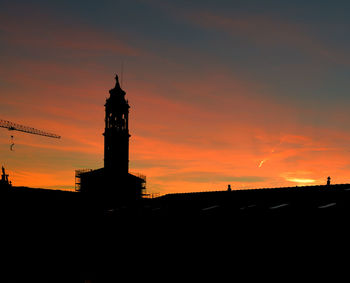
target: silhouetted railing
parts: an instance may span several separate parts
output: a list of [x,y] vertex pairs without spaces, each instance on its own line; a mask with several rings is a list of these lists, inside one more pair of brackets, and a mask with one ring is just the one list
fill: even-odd
[[160,197],[165,195],[167,194],[155,193],[145,193],[144,195],[143,193],[143,198],[150,199],[152,199]]
[[80,176],[81,174],[93,171],[92,169],[77,169],[79,170],[75,170],[75,191],[80,191],[81,187],[81,180]]
[[128,172],[131,174],[142,179],[146,182],[146,176],[142,174],[135,172]]

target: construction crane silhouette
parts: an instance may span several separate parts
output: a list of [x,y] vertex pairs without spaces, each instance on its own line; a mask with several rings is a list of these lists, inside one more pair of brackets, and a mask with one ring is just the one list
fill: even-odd
[[[11,122],[10,121],[2,120],[0,118],[0,127],[5,128],[6,128],[11,131],[18,131],[32,134],[44,136],[52,138],[56,138],[58,139],[62,138],[58,135],[33,128]],[[11,136],[11,143],[10,150],[13,151],[14,144],[13,140],[13,136]]]
[[9,121],[3,120],[0,119],[0,127],[6,128],[11,131],[19,131],[32,134],[44,136],[54,138],[61,138],[61,136],[52,133],[44,132],[44,131],[29,127],[14,123]]

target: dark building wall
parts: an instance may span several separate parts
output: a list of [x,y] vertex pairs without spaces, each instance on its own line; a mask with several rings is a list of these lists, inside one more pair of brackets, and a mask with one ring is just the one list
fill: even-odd
[[99,202],[103,202],[107,207],[111,207],[115,205],[126,204],[141,199],[145,185],[145,180],[131,174],[123,175],[119,175],[112,174],[104,168],[103,168],[80,174],[81,192],[85,194],[90,196]]

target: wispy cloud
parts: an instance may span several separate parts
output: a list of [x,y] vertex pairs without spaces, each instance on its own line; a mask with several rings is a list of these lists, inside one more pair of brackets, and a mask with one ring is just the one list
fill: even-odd
[[189,23],[194,26],[201,28],[205,30],[228,35],[240,46],[243,42],[249,43],[256,48],[263,47],[275,47],[279,49],[293,50],[306,53],[310,57],[316,59],[322,58],[335,63],[348,65],[350,62],[350,58],[345,50],[338,49],[333,45],[328,45],[329,42],[317,36],[311,26],[308,26],[306,22],[292,20],[267,10],[263,10],[259,13],[246,11],[238,13],[231,10],[217,9],[210,9],[204,5],[200,7],[192,6],[184,7],[168,1],[159,1],[154,0],[146,2],[171,16],[174,20]]
[[344,64],[350,64],[350,59],[348,55],[340,51],[330,47],[315,35],[312,32],[305,24],[293,23],[274,15],[251,15],[247,14],[240,16],[232,16],[205,11],[192,11],[183,13],[185,19],[203,28],[225,32],[234,38],[238,36],[239,38],[249,40],[257,44],[267,46],[282,46],[297,49],[306,52],[312,56],[323,57],[330,61]]
[[84,55],[84,52],[88,52],[89,57],[95,52],[102,52],[117,53],[129,56],[134,56],[139,55],[142,51],[138,48],[131,45],[120,39],[122,37],[116,33],[110,33],[92,26],[84,26],[78,23],[66,23],[53,14],[39,8],[25,5],[27,9],[21,8],[14,13],[8,14],[2,13],[0,20],[0,28],[3,32],[3,40],[18,46],[23,45],[27,48],[31,47],[45,51],[54,51],[75,52],[75,56]]

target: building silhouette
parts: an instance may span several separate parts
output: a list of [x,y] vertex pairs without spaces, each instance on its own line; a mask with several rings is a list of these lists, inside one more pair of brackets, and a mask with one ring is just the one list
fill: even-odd
[[129,111],[130,106],[125,98],[125,91],[121,89],[117,75],[115,76],[116,83],[114,88],[109,91],[110,95],[105,104],[105,122],[104,143],[104,168],[113,172],[118,175],[124,175],[128,174],[129,164],[129,139],[130,137],[128,125]]
[[76,187],[78,191],[91,195],[101,197],[108,202],[109,205],[128,203],[141,199],[145,186],[146,180],[145,176],[140,175],[136,175],[129,173],[129,140],[131,135],[129,133],[129,103],[125,98],[126,92],[121,88],[117,74],[114,80],[116,80],[115,87],[109,91],[110,97],[106,99],[105,108],[105,119],[104,144],[104,167],[96,170],[77,170],[76,175]]
[[[145,275],[151,275],[154,280],[153,267],[163,263],[168,264],[170,259],[175,259],[174,266],[179,270],[178,260],[185,261],[186,269],[195,263],[208,262],[211,258],[216,264],[221,259],[230,265],[226,270],[230,272],[225,278],[234,274],[231,254],[240,261],[242,253],[252,259],[252,254],[247,247],[254,251],[258,245],[266,247],[266,251],[258,256],[275,254],[270,250],[284,226],[288,232],[295,230],[300,240],[309,232],[308,227],[319,227],[323,235],[328,228],[333,234],[335,220],[347,227],[350,210],[350,184],[331,184],[329,176],[325,185],[311,186],[236,190],[229,185],[221,191],[197,192],[169,194],[153,198],[143,198],[146,180],[145,176],[138,176],[129,172],[129,104],[116,76],[116,83],[105,103],[104,160],[104,167],[94,170],[76,170],[76,192],[12,186],[3,167],[0,182],[0,215],[2,216],[3,246],[9,248],[9,252],[2,255],[9,267],[3,268],[14,279],[10,282],[37,281],[39,276],[48,280],[40,282],[112,282],[109,277],[117,276],[115,283],[122,278],[123,271],[131,280],[131,274],[141,274],[146,281]],[[295,238],[289,239],[282,237],[283,246],[278,244],[278,249],[296,242]],[[25,274],[25,280],[14,278],[17,274]],[[29,259],[20,264],[23,255],[29,255]],[[42,259],[40,264],[32,259],[32,255]],[[335,242],[328,239],[321,244],[330,242],[333,250]],[[151,267],[142,270],[145,263],[150,263]],[[22,272],[26,268],[31,269],[32,273]],[[215,252],[224,252],[224,256]],[[30,263],[36,264],[31,268]],[[208,269],[212,270],[212,264]]]
[[9,188],[11,187],[11,183],[8,178],[9,176],[9,175],[5,173],[5,169],[2,165],[2,173],[0,181],[0,188],[3,189]]

